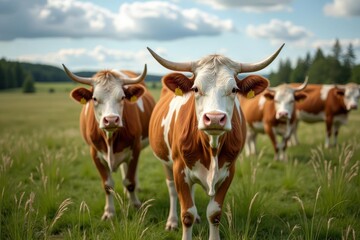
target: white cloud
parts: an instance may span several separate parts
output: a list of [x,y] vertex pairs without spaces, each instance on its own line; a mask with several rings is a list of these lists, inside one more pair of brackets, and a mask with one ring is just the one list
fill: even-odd
[[268,24],[264,24],[256,26],[254,25],[249,25],[246,29],[246,33],[251,36],[257,38],[263,38],[271,40],[273,43],[284,42],[300,42],[306,39],[312,35],[312,34],[303,27],[294,25],[291,21],[283,21],[276,19],[272,19]]
[[85,2],[77,0],[34,0],[30,1],[13,0],[0,2],[0,27],[1,31],[0,40],[12,40],[18,38],[61,37],[69,37],[73,38],[88,37],[101,37],[117,39],[143,39],[166,40],[175,39],[193,36],[212,35],[218,35],[224,32],[231,31],[235,29],[231,20],[225,20],[197,9],[184,9],[170,2],[166,2],[156,1],[125,3],[121,5],[118,12],[114,12],[89,2]]
[[115,26],[118,31],[130,36],[123,35],[124,38],[130,38],[134,37],[142,39],[171,40],[188,36],[207,35],[217,35],[223,32],[235,30],[230,20],[222,20],[215,16],[196,9],[182,9],[175,5],[167,2],[147,2],[143,3],[137,2],[132,4],[123,4],[120,9],[119,13],[116,18]]
[[254,12],[275,11],[290,10],[291,8],[289,6],[292,1],[293,0],[197,0],[198,2],[209,5],[216,9],[230,9],[237,8],[246,11]]
[[324,6],[323,10],[325,14],[325,15],[337,17],[345,17],[356,16],[360,16],[360,5],[358,0],[333,0],[333,2],[332,3],[328,3]]

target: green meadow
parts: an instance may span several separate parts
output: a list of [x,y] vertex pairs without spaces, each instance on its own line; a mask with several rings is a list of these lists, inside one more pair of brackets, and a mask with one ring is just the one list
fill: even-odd
[[[119,171],[113,174],[116,185],[115,191],[117,216],[111,221],[100,221],[106,199],[99,174],[90,157],[89,149],[81,137],[79,129],[79,114],[82,106],[69,97],[70,91],[77,85],[69,83],[63,84],[36,84],[36,94],[24,94],[19,91],[0,92],[0,239],[119,239],[123,240],[148,239],[181,239],[181,230],[170,232],[164,230],[169,207],[169,199],[162,164],[154,157],[150,148],[146,148],[141,154],[138,172],[140,186],[138,197],[144,204],[139,210],[133,209],[124,195]],[[220,228],[222,239],[345,239],[360,239],[360,178],[359,174],[360,146],[360,110],[351,113],[348,124],[340,129],[338,147],[324,150],[325,124],[308,125],[301,123],[299,129],[300,145],[288,148],[288,161],[273,161],[273,150],[267,136],[259,136],[257,144],[260,154],[249,158],[241,154],[237,162],[235,177],[225,200]],[[193,227],[193,239],[208,239],[208,225],[206,217],[206,210],[208,198],[199,185],[196,189],[196,205],[202,221]],[[152,88],[153,95],[158,99],[160,88]]]

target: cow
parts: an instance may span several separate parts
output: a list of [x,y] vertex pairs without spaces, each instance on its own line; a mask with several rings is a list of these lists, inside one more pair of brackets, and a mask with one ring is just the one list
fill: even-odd
[[255,95],[260,94],[268,85],[268,80],[258,75],[251,75],[241,80],[237,77],[237,73],[252,72],[257,71],[266,67],[276,58],[283,46],[281,46],[275,53],[268,58],[258,63],[238,63],[224,56],[215,54],[206,56],[197,61],[185,62],[172,62],[161,57],[148,47],[151,54],[164,68],[176,71],[193,73],[192,77],[188,77],[178,72],[169,73],[162,78],[162,88],[160,98],[151,116],[149,130],[149,140],[155,156],[163,163],[166,175],[166,183],[168,188],[170,200],[170,208],[166,226],[167,230],[178,229],[177,202],[179,198],[181,210],[182,239],[192,239],[192,230],[194,222],[200,220],[195,203],[194,184],[200,184],[210,198],[206,213],[207,219],[210,226],[209,239],[220,239],[219,228],[223,202],[234,175],[236,160],[244,145],[246,133],[245,120],[236,94]]
[[[244,96],[240,96],[240,101],[245,117],[247,124],[248,133],[246,138],[245,153],[248,157],[251,154],[256,154],[256,138],[258,133],[266,133],[269,137],[272,143],[274,150],[274,160],[286,160],[286,154],[287,142],[291,135],[294,122],[296,118],[295,107],[295,102],[301,101],[306,98],[306,94],[299,92],[306,87],[308,81],[307,77],[302,85],[294,88],[287,84],[282,84],[276,87],[272,87],[252,99],[248,99]],[[280,135],[281,141],[277,141],[277,135]]]
[[129,71],[105,70],[97,72],[93,77],[89,78],[81,77],[74,74],[63,64],[64,71],[73,81],[91,86],[91,89],[79,87],[71,91],[71,97],[84,105],[80,114],[80,128],[82,136],[87,144],[90,146],[90,154],[102,178],[102,184],[106,194],[106,202],[102,218],[103,220],[112,218],[115,214],[114,200],[112,194],[112,189],[114,189],[114,182],[111,175],[120,167],[122,175],[122,182],[125,190],[131,201],[132,205],[138,208],[141,204],[136,194],[137,168],[140,153],[141,149],[148,145],[148,132],[150,116],[155,105],[155,101],[145,86],[143,81],[146,76],[147,69],[145,64],[143,72],[138,76],[133,72]]
[[308,95],[305,100],[296,104],[297,121],[296,121],[293,133],[290,140],[291,144],[295,145],[299,143],[297,135],[297,127],[300,120],[307,123],[325,122],[326,126],[325,148],[329,148],[336,145],[340,126],[347,123],[348,115],[351,110],[355,110],[358,108],[359,92],[359,85],[355,83],[349,83],[344,85],[309,84],[302,92]]

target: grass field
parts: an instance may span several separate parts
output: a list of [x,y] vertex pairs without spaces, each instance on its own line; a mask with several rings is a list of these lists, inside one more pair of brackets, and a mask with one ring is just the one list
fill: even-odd
[[[163,239],[181,239],[181,231],[169,232],[164,230],[169,204],[164,172],[161,163],[153,157],[150,147],[141,153],[139,170],[140,198],[145,204],[139,211],[132,209],[123,194],[119,172],[113,174],[116,185],[116,199],[117,217],[112,221],[101,221],[105,199],[99,175],[90,157],[88,148],[80,136],[78,122],[81,105],[69,98],[69,92],[76,84],[37,84],[37,94],[23,94],[17,91],[7,92],[0,92],[0,159],[0,239]],[[351,112],[349,123],[340,129],[339,146],[332,149],[323,149],[325,129],[323,124],[309,125],[301,124],[299,128],[299,138],[301,145],[287,149],[289,157],[287,162],[274,161],[270,142],[266,136],[260,136],[257,145],[261,152],[259,157],[246,158],[242,154],[239,158],[235,177],[226,198],[221,221],[221,238],[229,239],[360,239],[360,178],[359,174],[360,144],[360,111]],[[194,227],[194,239],[208,239],[208,226],[206,218],[206,209],[208,198],[199,186],[196,190],[196,203],[202,222]],[[153,88],[154,95],[158,98],[159,90]]]

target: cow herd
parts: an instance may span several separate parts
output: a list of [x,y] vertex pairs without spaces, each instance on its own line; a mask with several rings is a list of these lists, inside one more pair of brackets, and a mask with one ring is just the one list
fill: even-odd
[[[326,147],[331,145],[330,138],[333,134],[335,143],[340,125],[346,120],[347,114],[351,109],[356,109],[359,96],[359,87],[355,84],[340,86],[331,86],[309,85],[307,78],[301,85],[285,84],[275,87],[269,87],[269,81],[261,76],[252,74],[242,79],[238,79],[238,74],[258,71],[266,67],[277,57],[283,45],[276,52],[264,60],[257,63],[247,63],[237,62],[221,55],[209,55],[195,61],[185,62],[174,62],[163,58],[148,47],[150,53],[159,64],[168,69],[175,71],[163,77],[160,99],[157,104],[145,86],[146,66],[139,76],[129,71],[106,70],[98,72],[92,78],[86,78],[75,75],[63,65],[65,72],[72,80],[90,86],[90,89],[80,87],[71,91],[71,97],[84,105],[80,115],[80,127],[83,138],[90,147],[91,156],[101,176],[106,196],[105,208],[102,219],[112,218],[116,214],[111,189],[115,188],[111,173],[120,168],[122,174],[124,187],[131,202],[136,207],[142,205],[136,194],[137,180],[137,166],[141,149],[150,145],[155,155],[164,166],[170,201],[170,209],[165,228],[169,230],[177,229],[179,220],[177,209],[178,201],[180,205],[180,221],[182,225],[182,239],[192,239],[192,225],[200,220],[195,203],[194,184],[200,184],[209,197],[206,215],[209,226],[209,239],[220,239],[219,227],[224,199],[234,176],[236,159],[244,147],[247,155],[256,153],[256,134],[265,132],[270,138],[274,147],[275,159],[285,159],[287,143],[297,144],[296,130],[299,120],[308,122],[325,121],[327,130]],[[190,77],[180,72],[192,73]],[[281,136],[281,141],[277,141],[277,135]]]

